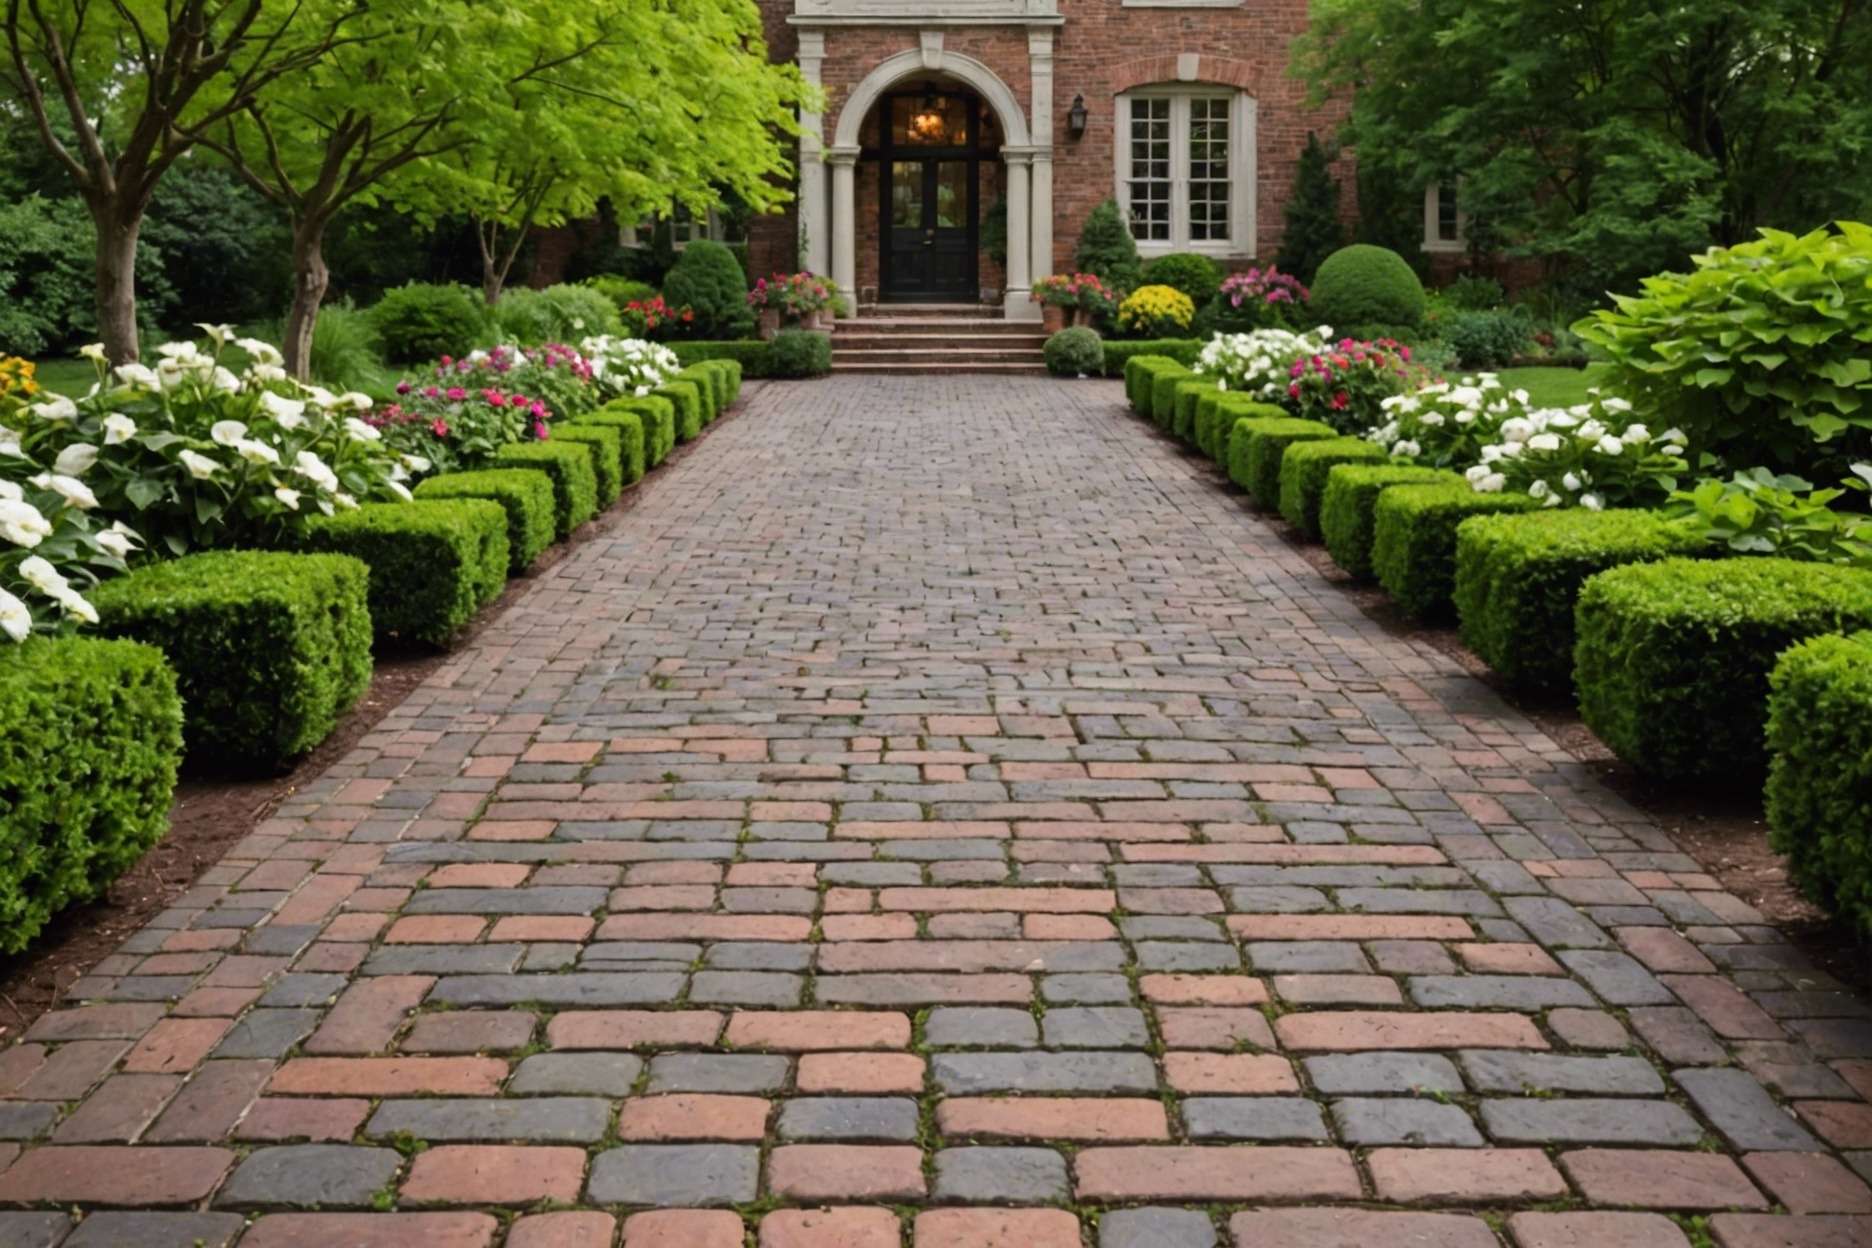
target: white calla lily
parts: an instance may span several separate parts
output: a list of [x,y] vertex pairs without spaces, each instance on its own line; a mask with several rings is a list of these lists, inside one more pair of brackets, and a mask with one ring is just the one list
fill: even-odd
[[68,445],[62,449],[54,461],[53,472],[72,477],[80,477],[96,463],[100,449],[94,444],[79,442]]
[[0,589],[0,630],[17,643],[24,642],[32,632],[33,620],[30,611],[22,600],[4,589]]
[[122,444],[137,434],[138,427],[135,421],[129,417],[119,413],[113,413],[105,417],[102,423],[104,434],[104,445],[109,446]]

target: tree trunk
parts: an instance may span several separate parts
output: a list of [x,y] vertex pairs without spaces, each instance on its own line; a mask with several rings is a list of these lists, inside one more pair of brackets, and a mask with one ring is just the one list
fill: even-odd
[[490,261],[484,261],[483,291],[486,304],[491,307],[497,304],[503,292],[505,274]]
[[322,244],[325,221],[321,218],[311,218],[295,225],[293,244],[294,293],[282,346],[286,370],[301,382],[309,379],[314,332],[320,305],[329,285],[329,273],[322,256]]
[[95,295],[99,335],[112,365],[138,362],[140,349],[136,309],[135,268],[142,214],[140,210],[127,209],[115,200],[105,199],[89,204],[97,236],[95,264]]

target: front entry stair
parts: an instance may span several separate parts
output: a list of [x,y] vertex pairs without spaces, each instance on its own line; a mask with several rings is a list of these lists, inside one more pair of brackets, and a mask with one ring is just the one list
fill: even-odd
[[837,321],[832,336],[832,369],[834,373],[911,374],[927,373],[1030,374],[1044,369],[1043,345],[1047,336],[1038,321],[1006,320],[999,306],[956,304],[865,304],[856,318]]

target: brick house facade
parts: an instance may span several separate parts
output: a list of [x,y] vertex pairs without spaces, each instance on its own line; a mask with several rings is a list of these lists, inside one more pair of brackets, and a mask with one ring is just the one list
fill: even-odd
[[[1288,74],[1290,45],[1306,26],[1306,0],[759,0],[771,55],[796,62],[826,92],[825,112],[803,118],[796,201],[781,215],[758,218],[749,227],[750,264],[755,273],[804,268],[829,273],[863,301],[1004,301],[1009,317],[1038,316],[1026,290],[1037,276],[1069,269],[1084,221],[1097,202],[1114,197],[1130,212],[1142,253],[1199,250],[1234,268],[1274,254],[1280,244],[1284,207],[1309,130],[1330,136],[1343,115],[1342,106],[1310,107],[1304,83]],[[997,261],[982,234],[998,203],[1006,221],[1005,254]],[[1350,160],[1337,170],[1347,214],[1354,212]]]

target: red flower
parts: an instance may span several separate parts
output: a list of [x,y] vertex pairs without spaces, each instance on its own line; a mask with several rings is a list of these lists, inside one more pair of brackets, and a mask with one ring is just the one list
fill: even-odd
[[433,435],[438,438],[445,438],[449,436],[449,427],[445,420],[441,418],[437,418],[430,427]]

